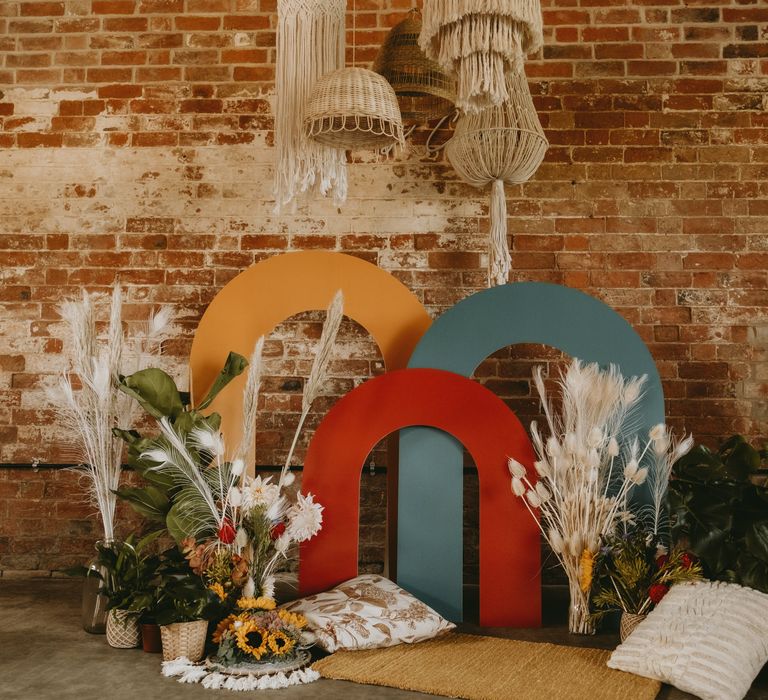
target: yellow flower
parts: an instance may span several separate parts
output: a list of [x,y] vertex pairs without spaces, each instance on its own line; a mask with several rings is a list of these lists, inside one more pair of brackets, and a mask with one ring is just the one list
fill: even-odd
[[260,628],[255,622],[251,621],[242,623],[235,632],[238,648],[245,653],[249,654],[258,660],[267,652],[267,642],[270,634],[265,630]]
[[275,600],[262,596],[256,598],[252,597],[248,598],[244,597],[239,599],[237,602],[238,607],[243,610],[251,610],[255,609],[271,611],[277,606]]
[[281,608],[277,613],[280,619],[287,625],[293,626],[298,629],[303,629],[307,624],[307,620],[303,615],[290,612]]
[[590,550],[585,548],[582,553],[580,559],[580,564],[579,568],[580,572],[580,587],[583,593],[588,593],[592,585],[593,575],[594,555]]
[[218,582],[216,582],[208,586],[209,590],[216,594],[220,601],[226,600],[226,593],[222,584]]
[[293,639],[289,638],[286,634],[281,631],[275,631],[270,634],[268,638],[269,649],[276,655],[279,656],[289,653],[293,648],[295,643]]
[[236,619],[234,615],[229,615],[229,616],[220,621],[217,626],[212,636],[212,641],[217,644],[220,643],[223,635],[231,626],[235,619]]

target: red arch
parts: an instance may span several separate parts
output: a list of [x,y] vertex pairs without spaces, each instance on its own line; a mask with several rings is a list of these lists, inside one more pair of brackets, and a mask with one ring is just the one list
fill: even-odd
[[[364,462],[371,449],[389,433],[408,426],[424,425],[442,429],[461,441],[473,457],[478,468],[480,496],[480,623],[487,626],[538,626],[541,621],[540,555],[538,528],[520,500],[511,493],[506,458],[512,455],[533,474],[534,453],[526,432],[514,413],[495,395],[476,382],[448,371],[428,369],[397,370],[367,381],[337,402],[317,429],[306,456],[302,488],[325,507],[323,529],[315,538],[302,545],[299,576],[301,594],[310,594],[327,589],[357,575],[360,477]],[[435,465],[435,479],[439,478],[439,465]]]

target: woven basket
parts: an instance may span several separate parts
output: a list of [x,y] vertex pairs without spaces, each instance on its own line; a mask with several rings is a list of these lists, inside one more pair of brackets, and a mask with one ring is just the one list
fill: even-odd
[[138,622],[138,614],[125,610],[113,609],[108,612],[106,627],[106,638],[109,645],[114,648],[134,648],[139,646],[140,642],[140,632]]
[[169,661],[181,657],[185,657],[195,663],[203,658],[208,625],[204,619],[191,622],[177,623],[161,626],[161,633],[163,652],[163,661]]
[[620,638],[622,643],[627,639],[638,625],[646,619],[647,615],[622,612],[620,620]]
[[359,68],[345,68],[328,73],[316,83],[305,111],[304,125],[306,136],[323,145],[344,149],[370,148],[379,149],[397,144],[404,147],[404,131],[400,111],[394,90],[384,77],[367,69]]
[[418,45],[418,39],[421,29],[421,21],[416,12],[412,11],[406,19],[393,27],[381,48],[373,66],[374,71],[384,76],[393,88],[397,98],[401,113],[404,122],[422,122],[445,116],[453,110],[456,96],[456,81],[435,61],[428,58]]

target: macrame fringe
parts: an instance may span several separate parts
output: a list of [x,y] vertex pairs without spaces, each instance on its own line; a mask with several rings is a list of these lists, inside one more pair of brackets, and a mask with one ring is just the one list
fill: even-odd
[[511,267],[511,257],[507,237],[507,213],[506,200],[503,180],[495,180],[492,186],[490,208],[490,232],[488,269],[489,281],[489,286],[507,284]]
[[162,674],[167,677],[176,677],[179,683],[201,683],[203,687],[210,689],[223,689],[235,691],[247,691],[276,689],[314,682],[320,678],[320,674],[308,667],[294,671],[288,674],[281,672],[275,674],[260,676],[238,676],[225,674],[215,671],[209,671],[202,665],[193,663],[185,656],[172,661],[164,662],[162,666]]
[[279,211],[299,194],[315,188],[324,196],[332,191],[336,202],[342,203],[347,197],[347,178],[346,153],[342,150],[321,145],[305,137],[303,126],[304,108],[314,85],[321,76],[344,66],[346,1],[342,0],[278,0],[278,7],[275,130],[276,157],[274,187],[275,211]]
[[521,45],[524,54],[535,52],[543,45],[543,36],[541,8],[540,0],[424,0],[422,15],[422,28],[418,43],[429,58],[439,61],[440,46],[443,40],[442,33],[449,25],[461,24],[471,17],[476,23],[480,17],[499,16],[508,18],[520,23],[523,27]]

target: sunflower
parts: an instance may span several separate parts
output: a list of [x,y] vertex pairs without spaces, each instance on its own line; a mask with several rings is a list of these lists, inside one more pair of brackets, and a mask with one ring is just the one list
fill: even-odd
[[265,610],[269,611],[273,610],[276,606],[275,600],[264,596],[257,597],[259,598],[247,597],[240,598],[237,602],[238,607],[243,610]]
[[290,638],[282,631],[275,631],[269,635],[268,640],[269,648],[275,655],[280,656],[291,652],[295,644],[294,640]]
[[218,582],[215,582],[208,586],[208,589],[214,593],[218,597],[221,602],[226,599],[227,595],[222,584]]
[[286,625],[292,626],[298,629],[303,629],[307,624],[307,620],[303,615],[290,612],[281,608],[277,613],[282,622]]
[[251,621],[241,624],[235,632],[238,648],[245,653],[249,654],[258,660],[267,652],[267,642],[269,635],[265,630],[259,627],[256,623]]
[[234,621],[236,619],[234,615],[230,615],[225,618],[219,622],[212,636],[212,641],[218,645],[221,641],[223,634],[230,629],[231,625]]

